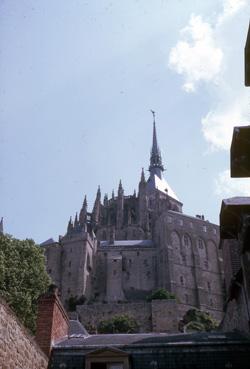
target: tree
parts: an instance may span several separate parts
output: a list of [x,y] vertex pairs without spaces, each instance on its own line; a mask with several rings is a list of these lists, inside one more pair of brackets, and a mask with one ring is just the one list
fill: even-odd
[[183,325],[185,330],[206,331],[210,331],[215,329],[219,326],[218,325],[217,321],[208,313],[197,309],[189,309],[185,314],[182,321],[182,325]]
[[171,299],[175,299],[175,295],[172,293],[168,291],[163,288],[161,288],[154,291],[147,297],[147,301],[151,301],[156,299],[161,300]]
[[66,301],[68,308],[69,311],[72,312],[76,311],[76,306],[79,305],[83,305],[85,303],[86,299],[86,298],[83,294],[81,297],[73,296],[69,297],[68,301],[67,299]]
[[124,314],[124,315],[115,316],[112,318],[108,320],[104,320],[99,323],[98,330],[99,333],[134,333],[138,331],[138,327],[137,323],[134,318]]
[[42,249],[34,243],[32,239],[19,240],[7,235],[0,234],[0,294],[14,311],[23,324],[33,332],[35,331],[35,327],[37,306],[37,300],[40,295],[46,291],[51,282],[45,267],[45,261]]

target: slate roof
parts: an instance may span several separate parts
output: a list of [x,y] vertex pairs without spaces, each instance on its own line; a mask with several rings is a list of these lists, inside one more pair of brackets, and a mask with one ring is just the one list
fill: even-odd
[[77,320],[69,320],[69,336],[72,337],[81,335],[82,336],[87,336],[89,335],[87,331],[83,325]]
[[100,245],[101,247],[110,246],[141,246],[152,247],[153,245],[153,244],[152,240],[115,240],[114,243],[110,244],[110,241],[100,241]]
[[231,197],[233,198],[223,199],[221,207],[220,216],[220,233],[221,239],[233,239],[237,237],[238,229],[242,214],[245,213],[250,213],[250,197]]
[[55,348],[67,349],[93,348],[121,346],[153,346],[157,345],[158,346],[200,345],[204,345],[240,343],[245,343],[250,344],[250,336],[244,333],[232,332],[227,333],[215,332],[199,332],[201,333],[177,334],[156,333],[140,334],[101,334],[85,336],[86,335],[74,335],[56,345]]
[[149,189],[156,189],[163,193],[168,195],[179,202],[181,202],[180,201],[177,196],[172,189],[164,177],[160,178],[155,174],[154,174],[150,176],[148,180],[147,185]]
[[49,238],[49,239],[39,244],[41,245],[39,246],[43,246],[51,244],[56,242],[53,238]]

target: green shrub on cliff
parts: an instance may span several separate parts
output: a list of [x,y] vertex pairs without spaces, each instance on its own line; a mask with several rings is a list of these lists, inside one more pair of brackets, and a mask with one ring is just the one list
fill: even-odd
[[154,291],[147,297],[147,301],[157,300],[174,299],[175,299],[175,295],[172,293],[168,291],[163,288],[161,288]]
[[34,243],[34,241],[29,239],[23,240],[19,240],[7,235],[0,234],[0,294],[14,311],[23,324],[33,332],[35,331],[37,300],[39,296],[46,291],[51,282],[46,270],[44,257],[42,249]]
[[210,331],[215,329],[218,327],[218,323],[209,313],[196,309],[191,309],[186,312],[186,313],[183,318],[183,321],[182,321],[186,331],[190,330],[201,331]]
[[138,327],[137,323],[134,318],[131,317],[125,314],[123,315],[115,316],[112,318],[108,320],[104,320],[99,323],[98,328],[98,332],[101,333],[133,333],[138,332]]

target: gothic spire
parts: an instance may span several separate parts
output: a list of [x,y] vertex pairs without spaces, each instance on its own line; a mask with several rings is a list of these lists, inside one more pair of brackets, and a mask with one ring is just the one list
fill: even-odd
[[103,205],[106,206],[108,205],[108,195],[109,194],[105,193],[103,201]]
[[2,216],[0,223],[0,234],[3,234],[4,233],[3,226],[3,218]]
[[72,219],[70,216],[70,219],[68,223],[67,232],[68,233],[69,233],[73,230],[73,226]]
[[92,220],[96,223],[100,222],[99,221],[100,214],[101,198],[101,193],[100,186],[98,186],[97,194],[96,197],[92,213]]
[[87,200],[86,195],[85,195],[82,207],[80,211],[79,218],[79,222],[82,227],[86,222],[87,220]]
[[145,183],[146,182],[145,177],[144,168],[142,168],[141,175],[141,183]]
[[97,196],[96,196],[99,200],[101,198],[101,194],[100,185],[98,185]]
[[160,150],[158,146],[156,129],[155,116],[155,112],[151,110],[151,111],[153,115],[153,140],[150,159],[150,164],[149,168],[150,174],[156,174],[160,179],[161,177],[162,171],[164,171],[164,168],[162,162],[161,154]]
[[120,179],[118,190],[118,196],[121,195],[123,195],[124,191],[123,189],[121,180]]
[[74,223],[74,228],[77,228],[78,224],[78,215],[76,211],[76,213]]
[[120,179],[118,190],[117,204],[116,219],[116,224],[118,229],[122,228],[124,215],[124,192],[121,181]]

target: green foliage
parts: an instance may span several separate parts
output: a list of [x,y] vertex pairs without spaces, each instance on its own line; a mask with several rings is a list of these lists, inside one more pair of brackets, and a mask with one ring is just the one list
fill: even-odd
[[102,321],[99,323],[98,330],[99,333],[134,333],[138,331],[138,327],[137,323],[134,318],[131,317],[127,315],[118,315],[120,316],[115,316],[111,319]]
[[160,300],[169,299],[175,299],[175,295],[172,293],[168,291],[163,288],[161,288],[154,291],[147,297],[147,301],[151,301],[156,299]]
[[37,300],[39,296],[46,291],[51,281],[46,271],[44,257],[42,249],[34,243],[34,241],[29,239],[23,240],[19,240],[7,235],[0,234],[0,294],[15,312],[24,325],[33,332],[35,331],[36,314],[37,306]]
[[86,299],[86,298],[83,294],[81,297],[73,296],[70,297],[66,302],[68,306],[68,310],[71,312],[76,311],[76,306],[79,305],[83,305],[85,303]]
[[186,312],[186,313],[183,318],[183,322],[186,330],[208,331],[210,331],[215,329],[219,326],[218,325],[217,321],[213,319],[213,318],[209,313],[196,309],[191,309]]

